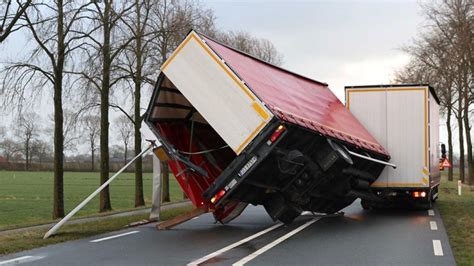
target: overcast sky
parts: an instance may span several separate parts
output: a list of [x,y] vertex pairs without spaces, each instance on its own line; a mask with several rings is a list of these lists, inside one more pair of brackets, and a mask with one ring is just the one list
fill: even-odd
[[410,43],[422,26],[424,18],[418,1],[394,0],[310,1],[256,0],[234,1],[220,1],[212,0],[203,2],[215,11],[218,26],[227,30],[245,30],[256,36],[270,39],[284,56],[283,67],[314,79],[328,83],[330,87],[340,99],[344,100],[343,89],[345,85],[357,85],[389,83],[394,71],[405,64],[409,58],[399,48]]
[[[409,58],[399,49],[404,45],[409,44],[423,25],[424,18],[418,1],[398,0],[355,0],[311,1],[255,0],[235,1],[210,0],[202,2],[204,6],[213,9],[217,18],[217,27],[226,30],[244,30],[255,36],[269,39],[284,56],[283,67],[290,70],[314,79],[328,83],[333,92],[344,102],[344,85],[357,85],[389,83],[393,76],[393,72],[405,64]],[[25,47],[25,38],[20,34],[14,34],[0,50],[0,58],[4,59],[16,54],[21,54]],[[39,109],[45,114],[52,112],[51,105],[47,103]],[[10,121],[9,116],[5,114],[0,115],[4,124]],[[143,130],[146,138],[151,136],[148,130]]]

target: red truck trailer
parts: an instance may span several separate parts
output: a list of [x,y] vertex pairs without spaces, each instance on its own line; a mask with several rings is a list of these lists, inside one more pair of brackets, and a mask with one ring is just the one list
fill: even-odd
[[349,205],[357,198],[374,199],[370,187],[388,163],[390,157],[388,153],[328,88],[327,84],[291,72],[268,63],[192,30],[163,65],[147,111],[145,121],[162,144],[162,148],[169,158],[168,164],[181,187],[196,207],[212,211],[216,220],[222,223],[227,223],[239,215],[248,204],[263,205],[270,216],[275,220],[290,223],[303,211],[334,213]]

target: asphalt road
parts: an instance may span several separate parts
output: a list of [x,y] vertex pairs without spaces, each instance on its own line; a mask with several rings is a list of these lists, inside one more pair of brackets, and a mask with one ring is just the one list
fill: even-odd
[[33,265],[212,265],[393,265],[456,265],[452,253],[442,221],[436,209],[429,211],[407,211],[397,210],[369,212],[363,211],[358,201],[344,210],[345,215],[338,217],[320,217],[307,214],[300,217],[290,226],[274,223],[261,207],[248,207],[241,216],[228,225],[215,224],[211,215],[203,215],[173,229],[165,231],[157,231],[152,224],[109,233],[91,238],[58,244],[6,256],[0,258],[0,265],[16,264]]

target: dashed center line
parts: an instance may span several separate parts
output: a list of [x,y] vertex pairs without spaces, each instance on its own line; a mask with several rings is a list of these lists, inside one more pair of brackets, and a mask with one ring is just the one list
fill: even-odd
[[430,216],[434,216],[435,214],[433,209],[429,209],[431,210],[428,210],[428,215]]
[[430,221],[430,229],[434,231],[439,229],[438,228],[436,221]]
[[245,257],[233,264],[231,265],[236,266],[241,266],[254,259],[258,256],[264,253],[282,242],[296,234],[309,226],[317,221],[321,219],[322,218],[315,218],[311,220],[302,225],[286,234],[277,239],[251,254]]
[[97,239],[90,241],[91,243],[95,243],[104,241],[117,238],[133,234],[138,233],[140,232],[138,231],[131,231],[129,232],[128,232],[121,234],[116,235],[103,238]]
[[436,256],[444,256],[443,250],[442,248],[441,241],[439,240],[433,240],[433,244],[434,254]]
[[25,262],[29,262],[41,259],[44,256],[24,256],[20,257],[8,260],[2,261],[0,261],[0,265],[8,265],[21,263]]

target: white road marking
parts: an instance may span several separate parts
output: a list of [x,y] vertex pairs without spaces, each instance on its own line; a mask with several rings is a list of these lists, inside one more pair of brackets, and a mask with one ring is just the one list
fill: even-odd
[[103,238],[97,239],[90,241],[91,243],[95,243],[108,240],[121,237],[124,236],[130,235],[132,234],[139,233],[139,231],[132,231],[128,232],[121,234],[116,235]]
[[430,221],[430,229],[433,230],[438,230],[437,224],[436,221]]
[[434,216],[435,215],[434,210],[430,209],[429,211],[428,209],[428,215],[430,216]]
[[234,263],[233,266],[241,266],[254,259],[258,256],[264,253],[277,245],[291,237],[309,226],[317,221],[321,219],[322,218],[315,218],[311,220],[302,225],[286,234],[277,239],[258,250],[249,255]]
[[25,262],[29,262],[41,259],[44,256],[24,256],[20,257],[8,260],[2,261],[0,261],[0,265],[9,265],[21,263]]
[[195,217],[190,220],[193,220],[198,219],[200,217]]
[[442,247],[441,242],[440,240],[433,240],[433,244],[434,254],[436,256],[444,256]]
[[200,264],[208,260],[236,247],[252,240],[273,230],[278,228],[283,225],[282,223],[278,223],[274,225],[253,235],[252,235],[232,244],[225,247],[207,255],[203,257],[193,261],[187,264],[187,266],[195,266]]

